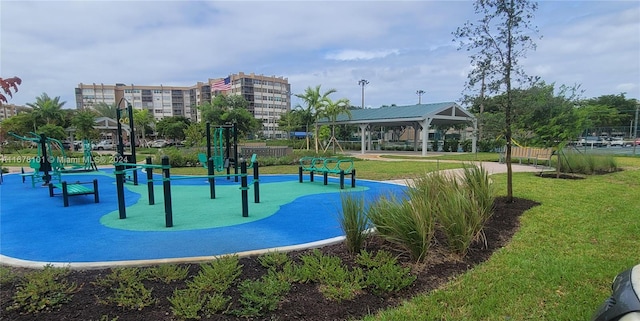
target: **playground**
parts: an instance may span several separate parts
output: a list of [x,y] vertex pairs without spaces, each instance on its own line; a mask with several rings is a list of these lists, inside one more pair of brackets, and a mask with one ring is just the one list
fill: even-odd
[[[68,182],[89,182],[95,179],[99,187],[99,203],[95,203],[93,195],[77,195],[69,198],[69,207],[64,207],[62,197],[58,195],[51,197],[46,187],[31,185],[16,174],[5,175],[0,190],[0,252],[3,262],[23,266],[40,266],[47,263],[68,264],[79,267],[106,266],[116,264],[135,264],[174,261],[198,261],[224,254],[243,253],[269,249],[308,246],[321,242],[340,240],[342,233],[338,219],[341,209],[341,192],[348,192],[368,198],[374,198],[381,194],[400,193],[402,186],[359,179],[357,187],[341,189],[337,177],[330,177],[326,186],[322,180],[299,182],[298,174],[260,176],[260,202],[256,203],[251,196],[248,205],[248,216],[243,216],[241,184],[232,177],[228,179],[223,174],[215,178],[216,198],[211,200],[208,178],[197,177],[193,178],[174,176],[176,180],[171,182],[171,203],[173,210],[172,227],[167,227],[165,219],[165,205],[162,174],[153,174],[155,205],[149,205],[148,183],[146,175],[139,175],[138,186],[128,182],[124,184],[125,191],[126,219],[120,219],[115,169],[103,168],[98,171],[82,173],[63,173],[61,179]],[[248,193],[253,195],[253,177],[248,174]]]

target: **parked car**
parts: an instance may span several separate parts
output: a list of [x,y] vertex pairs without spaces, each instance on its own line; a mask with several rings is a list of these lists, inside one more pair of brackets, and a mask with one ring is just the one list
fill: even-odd
[[581,137],[578,141],[578,146],[596,147],[600,147],[606,144],[606,141],[600,137],[596,136],[589,136],[585,137]]
[[604,301],[604,302],[592,317],[592,321],[636,321],[640,320],[640,264],[639,264],[617,275],[612,284],[612,295]]
[[622,137],[611,137],[607,139],[607,144],[610,146],[624,146],[624,142],[625,143]]
[[[131,142],[129,141],[125,141],[124,143],[123,141],[123,146],[126,147],[131,147]],[[135,147],[140,147],[140,143],[137,139],[136,142]]]
[[112,150],[116,147],[115,146],[111,140],[103,140],[98,143],[94,145],[92,145],[92,149],[95,150]]
[[66,150],[71,150],[72,143],[70,141],[66,140],[62,142],[63,148]]
[[158,140],[153,141],[150,147],[156,148],[160,148],[168,146],[168,142],[167,141],[162,139],[158,139]]
[[184,147],[185,146],[183,141],[175,140],[173,141],[168,142],[167,146],[182,147]]

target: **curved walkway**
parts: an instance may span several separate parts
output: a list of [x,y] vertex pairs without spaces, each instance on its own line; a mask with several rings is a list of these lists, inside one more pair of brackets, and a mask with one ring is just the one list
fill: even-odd
[[[371,152],[363,154],[359,153],[350,153],[349,155],[356,158],[368,160],[387,161],[391,162],[398,161],[436,162],[459,163],[472,164],[480,166],[486,170],[489,175],[503,173],[507,173],[507,166],[505,163],[491,162],[480,162],[476,161],[472,162],[452,160],[438,160],[430,159],[430,157],[440,156],[445,153],[430,152],[428,156],[423,156],[418,152],[396,152],[390,151],[388,152]],[[512,172],[538,172],[555,170],[550,167],[528,165],[512,164]],[[382,157],[385,155],[392,155],[411,156],[412,158],[407,159]],[[445,172],[454,174],[461,173],[463,169],[451,169],[442,171]],[[400,184],[406,184],[406,180],[390,180],[385,182]]]

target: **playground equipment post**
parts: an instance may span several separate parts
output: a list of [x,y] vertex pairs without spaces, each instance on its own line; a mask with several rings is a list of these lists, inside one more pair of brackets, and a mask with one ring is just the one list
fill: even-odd
[[163,173],[164,202],[165,206],[165,217],[166,227],[173,227],[172,210],[171,192],[170,179],[170,172],[169,159],[166,155],[162,157]]

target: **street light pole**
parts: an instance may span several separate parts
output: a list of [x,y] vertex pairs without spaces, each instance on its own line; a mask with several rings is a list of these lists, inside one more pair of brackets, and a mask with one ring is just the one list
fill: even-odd
[[419,99],[418,104],[421,104],[421,99],[422,95],[426,92],[423,90],[417,90],[416,93],[417,94]]
[[362,79],[358,81],[358,83],[362,88],[362,109],[364,109],[364,89],[367,84],[369,84],[369,81],[365,79]]
[[636,155],[636,147],[638,139],[638,122],[640,107],[640,102],[637,102],[636,105],[635,120],[634,124],[633,143],[633,155]]

